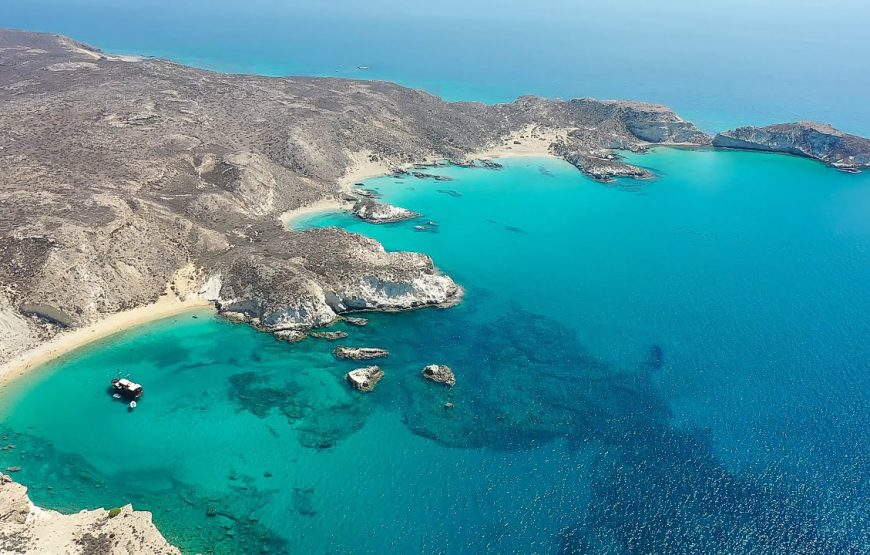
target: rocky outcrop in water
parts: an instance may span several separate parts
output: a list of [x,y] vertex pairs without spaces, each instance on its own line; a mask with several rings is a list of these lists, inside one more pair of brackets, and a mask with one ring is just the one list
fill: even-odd
[[72,555],[88,555],[100,553],[118,555],[180,555],[180,550],[168,544],[151,521],[151,513],[133,510],[130,505],[108,511],[102,508],[68,515],[39,508],[32,504],[27,494],[27,488],[14,482],[10,477],[0,474],[0,552],[5,554],[60,553]]
[[358,368],[347,373],[346,378],[352,387],[362,392],[369,392],[373,391],[378,382],[383,378],[384,372],[377,366],[368,366],[370,367]]
[[605,155],[599,156],[587,155],[572,151],[564,145],[556,145],[555,152],[588,176],[602,183],[612,182],[616,178],[650,179],[654,175],[648,170],[623,162],[615,157]]
[[337,340],[347,338],[348,336],[347,332],[341,331],[327,331],[325,332],[310,332],[309,337],[328,340]]
[[372,223],[389,223],[402,221],[415,218],[421,216],[421,214],[399,207],[384,203],[377,202],[370,199],[364,199],[355,203],[352,209],[352,213],[363,220]]
[[743,127],[717,134],[712,142],[715,147],[786,153],[815,159],[845,171],[855,171],[870,167],[870,140],[841,132],[826,124],[811,122],[799,122],[772,125],[764,127]]
[[359,348],[342,346],[338,346],[333,351],[334,356],[339,359],[356,360],[370,360],[389,356],[389,352],[387,350],[378,348],[366,348],[368,347]]
[[368,321],[366,318],[358,317],[346,316],[341,319],[345,322],[350,325],[359,327],[363,327],[368,325]]
[[432,381],[443,384],[449,387],[453,387],[456,382],[455,376],[450,367],[443,365],[431,364],[433,365],[428,365],[422,369],[421,373],[423,377]]

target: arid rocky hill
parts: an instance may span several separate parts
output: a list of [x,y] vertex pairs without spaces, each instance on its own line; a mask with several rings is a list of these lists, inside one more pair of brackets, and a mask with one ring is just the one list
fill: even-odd
[[764,127],[747,126],[720,133],[715,136],[713,143],[716,147],[786,153],[815,159],[845,171],[855,171],[870,167],[870,140],[840,131],[827,124],[814,122],[798,122],[771,125]]
[[285,211],[340,194],[340,178],[361,164],[378,164],[385,168],[438,159],[459,161],[523,133],[560,136],[550,149],[598,179],[638,173],[612,156],[611,148],[639,149],[650,143],[709,144],[710,138],[665,107],[641,103],[584,99],[564,101],[525,96],[510,104],[448,103],[424,92],[388,83],[321,78],[275,78],[207,72],[160,60],[110,56],[61,36],[0,30],[0,216],[0,361],[45,339],[61,325],[83,325],[104,315],[157,300],[178,269],[192,262],[210,296],[270,328],[311,325],[353,308],[402,309],[457,301],[462,291],[423,255],[385,252],[378,244],[337,230],[286,232],[278,218]]

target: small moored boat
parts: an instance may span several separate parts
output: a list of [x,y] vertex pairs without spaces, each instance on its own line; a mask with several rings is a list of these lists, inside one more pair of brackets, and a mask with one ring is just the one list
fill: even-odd
[[135,401],[142,397],[143,389],[141,385],[133,382],[125,378],[116,379],[118,378],[112,380],[112,390],[118,395],[128,400]]

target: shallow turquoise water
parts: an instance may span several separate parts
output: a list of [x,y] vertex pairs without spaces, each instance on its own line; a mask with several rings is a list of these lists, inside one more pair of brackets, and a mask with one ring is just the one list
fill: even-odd
[[[458,308],[372,316],[368,328],[349,328],[349,344],[387,347],[393,355],[382,364],[387,376],[369,396],[349,391],[341,376],[355,365],[332,359],[332,343],[309,340],[293,346],[203,313],[180,316],[115,337],[19,381],[0,393],[0,437],[17,448],[0,451],[0,468],[16,464],[36,503],[67,510],[129,502],[149,511],[169,538],[191,551],[269,552],[862,553],[870,550],[867,492],[870,487],[870,324],[869,320],[870,175],[846,175],[806,160],[764,154],[663,149],[631,160],[656,170],[657,180],[604,186],[551,159],[511,159],[501,171],[450,167],[434,169],[454,181],[382,178],[368,182],[391,202],[419,211],[439,224],[433,233],[414,230],[415,222],[375,226],[341,215],[316,215],[300,226],[336,225],[377,238],[389,248],[424,251],[468,289],[466,300]],[[106,393],[105,386],[120,370],[145,384],[146,394],[133,414]],[[433,361],[452,365],[459,383],[449,391],[419,378],[419,368]]]

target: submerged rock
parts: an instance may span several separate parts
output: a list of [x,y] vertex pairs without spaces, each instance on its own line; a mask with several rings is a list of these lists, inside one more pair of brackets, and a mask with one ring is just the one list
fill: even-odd
[[443,384],[449,387],[453,387],[456,382],[454,374],[449,366],[443,365],[431,364],[423,368],[421,373],[423,377],[432,381]]
[[730,148],[786,153],[816,159],[842,170],[853,171],[870,167],[870,139],[844,133],[827,124],[812,122],[799,122],[778,124],[762,127],[747,126],[717,134],[713,141],[713,147]]
[[358,317],[345,316],[343,319],[347,324],[360,327],[368,325],[368,320],[366,318]]
[[272,335],[277,339],[289,342],[296,342],[300,341],[306,337],[305,333],[301,331],[292,329],[285,329],[272,332]]
[[338,346],[333,351],[334,356],[340,359],[359,360],[368,360],[390,356],[388,350],[377,348],[369,348],[365,347],[359,348],[342,346]]
[[371,392],[383,377],[384,373],[378,366],[374,365],[353,370],[347,373],[346,378],[352,387],[362,392]]
[[330,331],[326,332],[310,332],[309,335],[310,337],[322,339],[333,340],[342,339],[348,337],[347,332],[341,331]]
[[383,203],[380,203],[370,199],[365,199],[357,202],[352,209],[353,214],[366,221],[372,223],[388,223],[402,221],[415,218],[421,216],[421,214],[399,207]]

